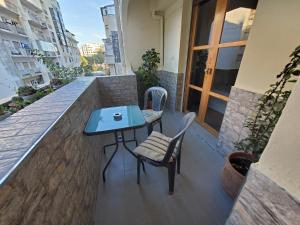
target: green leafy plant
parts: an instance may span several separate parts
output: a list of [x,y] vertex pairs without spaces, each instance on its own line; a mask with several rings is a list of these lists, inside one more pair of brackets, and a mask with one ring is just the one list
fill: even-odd
[[142,106],[144,100],[143,95],[144,97],[144,92],[149,88],[153,86],[158,86],[159,84],[159,79],[157,75],[158,63],[160,63],[160,59],[158,51],[157,53],[153,47],[152,49],[148,50],[143,54],[142,59],[143,62],[136,72],[137,78],[139,101],[140,106]]
[[13,97],[11,101],[8,106],[10,108],[8,108],[10,112],[14,113],[18,111],[23,108],[24,108],[24,102],[25,102],[22,97]]
[[286,84],[290,82],[294,83],[294,82],[298,81],[294,78],[300,75],[299,64],[300,66],[300,46],[298,46],[293,52],[290,56],[290,61],[284,68],[282,72],[277,75],[277,79],[278,79],[275,83],[270,85],[270,89],[265,92],[258,101],[256,114],[253,116],[248,118],[245,125],[249,130],[249,135],[235,144],[236,149],[250,153],[252,153],[255,157],[257,161],[265,148],[272,133],[280,117],[288,99],[292,91],[286,89]]
[[71,68],[60,66],[54,63],[53,62],[52,60],[47,57],[38,50],[34,49],[33,51],[32,49],[32,55],[37,57],[37,59],[43,63],[49,70],[52,74],[54,78],[62,79],[66,81],[66,82],[70,82],[74,80],[77,77],[81,75],[84,71],[85,70],[81,67],[77,67]]
[[52,91],[53,93],[53,89],[52,88],[48,88],[43,90],[38,90],[35,95],[35,100],[38,100],[51,93]]
[[4,115],[6,112],[5,111],[5,107],[2,105],[0,105],[0,115]]
[[21,96],[27,96],[32,95],[36,93],[36,91],[33,87],[29,86],[22,86],[18,88],[18,95]]
[[63,85],[67,83],[66,82],[64,79],[54,78],[50,81],[50,85],[53,87],[58,87]]

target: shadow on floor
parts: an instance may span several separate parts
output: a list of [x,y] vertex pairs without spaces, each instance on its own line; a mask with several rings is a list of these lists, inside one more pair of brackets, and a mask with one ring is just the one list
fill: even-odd
[[[219,225],[224,224],[228,216],[233,205],[233,202],[223,190],[220,183],[219,176],[223,166],[224,160],[217,152],[213,150],[217,140],[200,126],[195,122],[187,132],[183,144],[181,174],[175,176],[175,192],[172,196],[168,194],[168,181],[166,168],[156,168],[146,163],[146,174],[141,173],[141,185],[136,185],[136,159],[132,157],[129,153],[122,148],[118,151],[107,172],[107,179],[105,184],[100,180],[95,220],[97,225]],[[182,117],[181,113],[166,112],[163,117],[163,122],[164,134],[171,136],[175,134],[177,127],[177,121]],[[146,128],[137,129],[137,135],[139,142],[143,141],[146,137]],[[102,157],[102,166],[104,164],[113,150],[108,150],[107,155]],[[106,144],[113,141],[112,135],[107,135]],[[127,132],[128,138],[133,132]],[[128,144],[133,149],[135,144]]]

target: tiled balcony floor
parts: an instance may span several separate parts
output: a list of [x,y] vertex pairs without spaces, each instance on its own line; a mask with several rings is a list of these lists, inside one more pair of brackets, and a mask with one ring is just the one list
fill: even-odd
[[[100,179],[98,198],[95,219],[97,225],[210,225],[224,224],[228,216],[233,205],[233,201],[229,198],[223,190],[220,183],[219,177],[223,164],[223,158],[211,148],[216,143],[216,139],[209,134],[195,122],[187,133],[183,142],[181,174],[175,176],[175,192],[172,196],[168,194],[167,168],[156,168],[146,163],[146,174],[141,173],[141,185],[136,185],[136,160],[126,151],[121,149],[114,158],[107,172],[107,180],[105,184]],[[164,114],[164,133],[171,136],[175,133],[177,126],[176,122],[183,114],[168,112]],[[137,130],[139,143],[146,138],[146,128]],[[106,140],[107,144],[112,141],[112,136],[110,134]],[[102,162],[108,159],[107,155]],[[129,146],[134,147],[131,143]]]

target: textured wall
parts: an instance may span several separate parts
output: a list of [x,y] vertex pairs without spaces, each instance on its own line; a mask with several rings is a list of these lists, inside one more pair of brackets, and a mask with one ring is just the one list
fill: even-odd
[[[30,154],[14,172],[4,185],[0,189],[0,224],[93,224],[93,217],[95,206],[100,169],[100,154],[99,149],[101,145],[101,139],[84,136],[82,132],[91,111],[100,105],[99,96],[97,92],[98,85],[95,79],[84,93],[78,98],[44,137]],[[50,110],[54,109],[58,102],[62,104],[77,95],[75,86],[72,84],[59,90],[60,95],[51,95],[41,102]],[[37,102],[37,107],[32,106],[26,110],[31,110],[32,114],[38,115],[42,118],[47,109],[41,107],[40,102]],[[37,122],[33,128],[23,130],[28,134],[38,132],[40,126],[44,128],[42,121]],[[21,117],[30,119],[30,116],[25,116],[21,114]],[[26,137],[23,138],[25,144],[27,140]],[[77,92],[83,91],[79,88]],[[64,95],[65,92],[68,96]]]
[[248,173],[246,182],[242,190],[226,223],[226,225],[255,225],[259,224],[270,225],[293,225],[300,224],[300,202],[294,198],[290,196],[288,192],[287,192],[270,179],[257,170],[252,166]]
[[183,74],[181,73],[179,74],[167,71],[162,70],[157,72],[160,79],[160,85],[166,89],[168,93],[167,108],[172,111],[181,111],[182,87],[183,89]]
[[0,224],[36,225],[47,224],[59,225],[64,224],[84,225],[94,224],[95,203],[97,198],[98,185],[101,171],[101,152],[102,140],[101,136],[89,137],[83,134],[84,127],[92,110],[103,105],[108,106],[122,104],[133,104],[137,101],[135,76],[123,76],[121,77],[107,77],[79,79],[34,103],[5,120],[0,122],[0,178],[1,182],[0,191]]
[[102,104],[104,107],[109,106],[124,105],[137,104],[138,101],[137,96],[137,89],[136,76],[134,75],[125,75],[121,76],[116,76],[102,77],[98,79],[99,89],[99,95],[103,97],[101,97]]
[[230,152],[234,150],[234,142],[238,141],[247,136],[247,128],[244,128],[244,124],[247,118],[255,113],[255,106],[259,97],[262,95],[255,93],[234,87],[232,87],[224,116],[223,122],[220,130],[218,142],[217,146],[217,150],[224,156]]

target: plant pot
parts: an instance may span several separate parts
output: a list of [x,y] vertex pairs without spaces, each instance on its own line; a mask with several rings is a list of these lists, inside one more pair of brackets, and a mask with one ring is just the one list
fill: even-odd
[[35,94],[30,94],[32,95],[25,95],[27,96],[20,95],[20,97],[22,97],[24,101],[29,101],[35,98]]
[[[248,153],[242,152],[238,151],[240,152],[234,152],[228,155],[221,175],[221,182],[224,189],[229,195],[232,199],[235,199],[239,193],[241,188],[245,182],[246,178],[246,175],[251,164],[254,160],[254,159],[253,155]],[[243,166],[239,168],[238,166],[242,166],[241,165]]]
[[65,85],[61,84],[59,85],[51,85],[51,87],[55,90],[56,90],[64,86]]
[[5,112],[4,114],[0,115],[0,121],[1,121],[9,117],[11,114],[10,112]]

